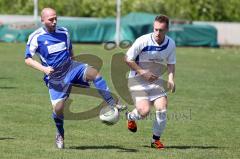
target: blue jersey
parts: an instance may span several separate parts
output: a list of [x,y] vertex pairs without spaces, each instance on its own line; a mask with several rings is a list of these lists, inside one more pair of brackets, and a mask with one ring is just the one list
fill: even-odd
[[33,32],[29,37],[25,53],[25,58],[32,58],[35,54],[39,56],[42,64],[44,66],[50,66],[54,69],[62,65],[68,61],[70,61],[70,53],[72,49],[72,46],[67,29],[62,27],[57,27],[55,31],[56,32],[50,33],[43,27],[42,27]]
[[86,64],[74,61],[71,60],[71,55],[72,46],[67,29],[62,27],[57,27],[54,33],[49,33],[45,28],[41,27],[34,32],[29,36],[25,53],[25,58],[32,58],[35,54],[39,56],[43,66],[51,66],[55,71],[49,75],[45,75],[44,80],[49,89],[49,92],[52,104],[55,105],[59,101],[68,97],[70,89],[72,84],[77,84],[85,87],[89,85],[85,75],[88,65]]

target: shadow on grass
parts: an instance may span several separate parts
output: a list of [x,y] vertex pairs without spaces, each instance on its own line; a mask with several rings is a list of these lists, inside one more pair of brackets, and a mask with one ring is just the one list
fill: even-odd
[[0,140],[11,140],[16,138],[10,137],[0,137]]
[[0,77],[0,80],[11,80],[15,78],[9,77]]
[[68,148],[70,149],[83,150],[87,150],[91,149],[95,150],[100,149],[107,149],[105,150],[115,149],[120,150],[117,152],[138,152],[138,150],[134,149],[125,148],[118,146],[108,145],[105,145],[101,146],[72,146]]
[[166,149],[218,149],[223,148],[225,147],[211,146],[165,146]]
[[10,87],[6,86],[3,86],[5,87],[0,87],[0,89],[16,89],[18,87],[14,87],[8,86]]
[[[226,147],[211,146],[189,146],[181,145],[179,146],[165,146],[165,149],[184,149],[182,150],[189,149],[221,149]],[[151,148],[150,146],[145,145],[142,147],[146,147]]]

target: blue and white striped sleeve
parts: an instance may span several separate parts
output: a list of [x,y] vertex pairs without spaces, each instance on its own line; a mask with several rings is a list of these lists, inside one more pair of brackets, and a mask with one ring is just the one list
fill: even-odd
[[167,58],[167,64],[176,64],[176,46],[174,41],[172,39],[171,41],[171,50]]
[[32,58],[36,52],[37,48],[38,48],[38,44],[37,39],[38,35],[37,37],[36,34],[31,34],[29,37],[26,48],[25,53],[25,59],[30,58]]
[[142,45],[142,40],[139,38],[138,38],[129,49],[126,54],[126,56],[127,60],[131,61],[135,61],[136,57],[141,53]]

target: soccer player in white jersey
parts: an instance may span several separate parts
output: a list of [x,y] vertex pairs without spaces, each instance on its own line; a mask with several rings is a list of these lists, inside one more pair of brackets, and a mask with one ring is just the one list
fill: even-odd
[[[44,73],[45,75],[44,80],[49,90],[50,97],[53,109],[52,117],[55,123],[57,131],[56,134],[56,144],[57,148],[64,148],[64,130],[63,126],[64,114],[64,104],[70,92],[71,85],[76,84],[84,86],[89,86],[89,81],[92,81],[94,85],[100,94],[110,107],[116,107],[120,109],[122,108],[121,105],[117,105],[111,94],[106,82],[98,72],[97,70],[91,67],[86,64],[78,62],[72,60],[73,54],[72,46],[67,29],[62,27],[57,27],[57,15],[55,10],[51,8],[44,8],[41,13],[41,19],[43,26],[32,33],[29,37],[26,48],[25,55],[25,63],[30,66]],[[41,63],[33,59],[33,56],[36,54],[40,57]]]
[[126,54],[125,61],[131,69],[129,76],[129,81],[128,86],[135,104],[136,108],[132,111],[126,113],[127,118],[128,122],[128,129],[132,132],[137,132],[137,127],[136,120],[142,119],[149,114],[151,105],[154,105],[156,110],[156,118],[153,124],[153,135],[151,143],[151,147],[159,149],[163,149],[164,145],[161,143],[160,138],[165,128],[166,124],[166,117],[167,107],[168,101],[166,91],[166,87],[164,90],[162,75],[164,72],[164,65],[168,75],[167,86],[173,93],[175,90],[175,85],[174,81],[175,71],[176,56],[175,49],[175,42],[169,37],[166,34],[169,28],[169,18],[164,15],[160,15],[155,18],[153,25],[154,31],[151,33],[142,36],[137,39],[129,49]]

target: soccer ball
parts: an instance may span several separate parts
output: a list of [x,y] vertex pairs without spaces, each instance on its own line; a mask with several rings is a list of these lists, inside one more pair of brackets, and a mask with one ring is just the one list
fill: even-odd
[[119,116],[120,116],[118,109],[116,107],[112,108],[111,109],[108,105],[107,107],[103,107],[100,111],[100,113],[99,117],[102,122],[107,125],[112,125],[116,124],[119,120]]

